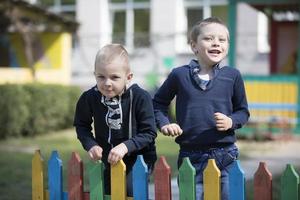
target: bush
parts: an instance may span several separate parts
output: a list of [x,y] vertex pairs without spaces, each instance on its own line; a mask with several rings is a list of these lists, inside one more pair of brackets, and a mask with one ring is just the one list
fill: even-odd
[[74,86],[67,86],[33,83],[35,84],[15,85],[1,85],[0,90],[1,97],[0,104],[0,109],[5,111],[5,114],[0,116],[0,122],[1,126],[0,133],[0,138],[23,135],[24,136],[32,136],[49,132],[50,131],[71,127],[74,114],[75,105],[81,92],[79,88]]
[[30,111],[26,105],[30,100],[29,94],[24,91],[22,86],[18,85],[6,84],[8,85],[0,85],[0,112],[1,110],[0,119],[0,139],[12,136],[21,136],[23,129],[29,118]]

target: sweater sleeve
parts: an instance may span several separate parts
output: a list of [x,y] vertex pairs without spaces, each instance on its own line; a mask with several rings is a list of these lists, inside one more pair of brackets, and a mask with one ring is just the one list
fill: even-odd
[[231,116],[230,116],[232,120],[233,124],[232,123],[232,128],[235,129],[241,128],[248,120],[250,115],[248,108],[248,105],[245,90],[244,83],[242,79],[242,77],[239,71],[235,81],[234,86],[234,93],[232,98],[233,108],[233,112]]
[[133,101],[134,113],[135,116],[133,116],[136,120],[136,126],[135,128],[137,129],[136,133],[133,137],[128,140],[127,139],[124,143],[128,149],[128,153],[130,154],[132,152],[138,151],[149,145],[154,142],[157,135],[155,126],[155,122],[153,108],[152,100],[150,95],[146,92],[142,93],[144,94],[140,94],[135,98],[135,101]]
[[176,76],[174,70],[173,70],[158,90],[155,95],[153,99],[154,112],[155,114],[156,126],[160,129],[165,125],[169,124],[170,122],[168,115],[169,110],[169,106],[174,97],[175,97],[177,89],[176,84]]
[[74,121],[73,125],[75,126],[77,137],[86,151],[89,151],[93,146],[98,145],[93,135],[92,130],[92,122],[93,124],[92,112],[90,106],[88,102],[88,96],[87,92],[86,92],[82,94],[77,103],[75,113]]

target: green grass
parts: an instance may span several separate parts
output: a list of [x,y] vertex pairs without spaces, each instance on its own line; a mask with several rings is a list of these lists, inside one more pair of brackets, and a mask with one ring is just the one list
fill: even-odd
[[[2,200],[31,199],[31,163],[34,152],[36,149],[40,149],[45,165],[45,171],[47,170],[46,165],[51,154],[52,150],[57,150],[64,165],[65,165],[70,157],[72,151],[77,151],[84,159],[84,152],[81,147],[80,143],[76,139],[76,134],[71,130],[67,130],[48,135],[41,136],[34,138],[16,138],[3,141],[0,142],[0,190],[0,199]],[[64,175],[66,174],[65,167],[64,170]]]
[[[47,172],[46,166],[53,150],[57,150],[63,164],[64,190],[66,190],[66,165],[73,151],[78,153],[85,164],[89,161],[86,153],[77,139],[74,130],[70,129],[33,138],[17,138],[0,141],[0,200],[6,200],[31,199],[31,163],[34,152],[36,149],[40,149],[42,156],[44,160],[45,172]],[[172,137],[167,137],[160,134],[156,140],[158,157],[164,155],[171,169],[171,176],[176,177],[178,173],[177,168],[177,157],[179,148]],[[247,183],[247,199],[253,199],[251,195],[253,195],[253,184],[251,181]],[[273,188],[277,188],[274,192],[274,197],[278,197],[279,178],[274,176],[273,179]],[[241,155],[239,159],[247,159],[246,155]],[[85,179],[85,189],[87,189],[88,180]],[[45,180],[47,180],[47,173],[45,173]],[[248,150],[243,149],[243,154]]]
[[[73,151],[78,152],[85,165],[88,161],[87,155],[86,153],[77,139],[74,130],[66,130],[33,138],[16,138],[0,141],[0,195],[0,199],[3,200],[31,199],[31,164],[33,155],[35,150],[39,149],[44,160],[45,173],[47,171],[47,163],[53,150],[57,150],[63,164],[64,188],[66,190],[66,176],[67,172],[65,167]],[[177,175],[177,164],[178,145],[174,142],[174,138],[162,136],[158,136],[157,141],[158,157],[164,155],[172,170],[172,177]],[[47,180],[47,172],[45,174],[45,180]],[[85,179],[85,184],[89,181]]]

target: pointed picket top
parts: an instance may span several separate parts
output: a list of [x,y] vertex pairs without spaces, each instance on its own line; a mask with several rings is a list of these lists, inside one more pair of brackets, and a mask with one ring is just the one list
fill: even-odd
[[260,162],[257,170],[254,175],[254,199],[257,200],[272,200],[272,175],[268,169],[266,163],[264,162]]
[[51,157],[50,158],[48,162],[48,182],[49,196],[50,200],[59,200],[63,199],[63,189],[62,170],[62,163],[61,159],[60,159],[57,151],[52,151]]
[[95,200],[104,200],[104,164],[100,160],[98,161],[90,161],[88,164],[88,169],[90,188],[90,199]]
[[166,160],[164,156],[161,156],[159,160],[157,162],[155,166],[154,173],[154,178],[155,196],[155,200],[171,200],[171,169]]
[[40,152],[40,150],[36,150],[34,155],[32,159],[32,200],[43,200],[45,199],[44,194],[44,177],[43,164],[44,162]]
[[138,155],[137,159],[133,167],[133,195],[134,199],[144,200],[148,199],[148,169],[146,163],[145,163],[142,155]]
[[231,168],[229,170],[229,199],[232,200],[245,200],[245,174],[243,170],[240,165],[240,161],[239,160],[235,160],[232,164]]
[[179,169],[179,191],[180,199],[181,199],[195,200],[196,199],[195,194],[196,196],[195,189],[195,173],[196,175],[195,169],[191,163],[188,157],[187,157],[185,158],[184,158],[182,163]]
[[298,189],[299,181],[299,176],[294,168],[291,164],[287,164],[286,168],[281,177],[281,199],[296,200],[300,199],[299,198],[299,187]]
[[78,153],[74,152],[72,152],[70,160],[68,162],[68,199],[71,200],[83,200],[83,163]]
[[220,200],[220,175],[221,175],[220,171],[217,166],[214,159],[209,159],[206,167],[204,170],[203,174],[204,200]]
[[120,160],[117,164],[113,165],[111,165],[111,200],[125,200],[127,195],[126,186],[126,166],[123,161],[124,160]]

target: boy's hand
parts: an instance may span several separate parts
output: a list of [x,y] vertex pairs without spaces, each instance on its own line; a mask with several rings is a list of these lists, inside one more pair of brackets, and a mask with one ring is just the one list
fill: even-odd
[[101,160],[102,156],[102,151],[103,151],[101,147],[97,145],[93,146],[88,152],[88,154],[91,160],[92,159],[94,161]]
[[183,131],[182,130],[179,125],[175,123],[170,123],[172,124],[163,125],[165,126],[161,127],[161,131],[164,135],[168,136],[172,136],[172,137],[181,135]]
[[128,153],[128,150],[125,144],[123,143],[122,143],[118,145],[111,149],[111,150],[108,156],[108,162],[113,165],[115,164],[124,157],[125,154]]
[[217,112],[215,114],[214,112],[214,117],[216,122],[216,126],[218,131],[225,131],[231,128],[232,128],[232,119],[225,115],[221,113]]

